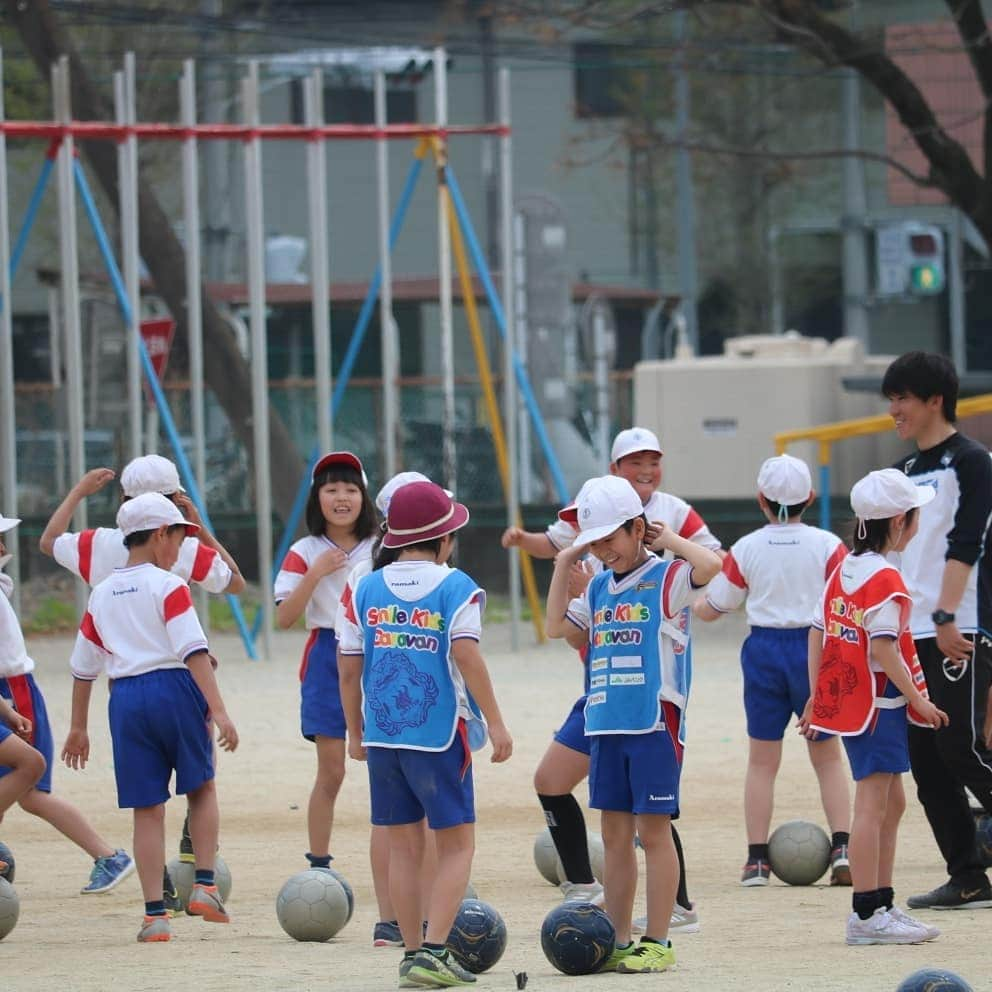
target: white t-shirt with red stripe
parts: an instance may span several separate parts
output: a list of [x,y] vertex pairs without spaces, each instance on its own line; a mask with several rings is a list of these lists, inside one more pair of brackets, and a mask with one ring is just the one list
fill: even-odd
[[[355,567],[365,561],[370,561],[373,542],[370,537],[362,540],[347,553],[348,560],[342,567],[319,580],[305,609],[305,625],[308,630],[316,628],[335,629],[339,603],[349,576]],[[296,588],[315,560],[327,551],[338,547],[331,539],[323,535],[317,536],[309,535],[294,543],[282,563],[275,581],[274,594],[277,603],[288,597]]]
[[70,667],[75,678],[92,681],[105,671],[110,679],[138,676],[159,669],[182,668],[191,654],[207,650],[207,641],[194,609],[189,586],[176,575],[148,563],[117,569],[91,592],[87,610],[82,621],[70,661]]
[[[721,548],[719,540],[713,535],[700,515],[689,503],[674,495],[656,490],[644,506],[644,514],[649,522],[661,522],[683,538],[715,551]],[[548,527],[545,534],[557,551],[572,545],[578,532],[573,525],[559,519]],[[673,555],[667,551],[662,557],[670,559]]]
[[[129,551],[124,545],[122,532],[118,529],[96,528],[76,533],[65,532],[54,541],[53,556],[57,562],[93,587],[101,582],[116,569],[127,566]],[[218,552],[193,537],[186,537],[183,542],[172,572],[184,581],[198,584],[211,593],[223,593],[231,582],[232,570]]]
[[710,582],[705,595],[707,603],[721,613],[732,612],[746,603],[747,622],[752,626],[776,628],[810,627],[817,604],[822,596],[827,579],[848,552],[843,542],[833,533],[802,523],[769,524],[737,540],[724,560],[721,572]]
[[8,598],[14,590],[11,582],[9,592],[4,588],[5,595],[0,595],[0,678],[10,678],[25,675],[33,671],[35,667],[34,661],[27,653],[22,631],[16,614]]

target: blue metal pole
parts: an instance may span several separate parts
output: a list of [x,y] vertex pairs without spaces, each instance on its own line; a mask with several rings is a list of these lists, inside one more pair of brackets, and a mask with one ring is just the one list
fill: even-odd
[[[139,334],[139,357],[172,447],[181,478],[205,525],[212,530],[209,515],[203,502],[164,393],[143,340]],[[126,325],[131,323],[131,309],[123,281],[81,164],[77,159],[74,163],[74,173],[84,207],[92,227]],[[226,595],[249,658],[257,660],[253,639],[242,611],[238,598],[232,594]]]
[[[467,241],[476,271],[484,286],[490,307],[502,339],[506,341],[506,323],[500,299],[494,288],[487,266],[452,168],[449,163],[445,168],[446,179],[461,227]],[[571,494],[545,428],[544,422],[524,368],[518,356],[514,354],[513,361],[516,377],[542,447],[557,490],[560,502],[564,504],[570,502]],[[506,411],[506,416],[512,416],[512,411]]]
[[39,176],[25,212],[24,219],[10,257],[10,275],[13,279],[27,244],[28,238],[37,216],[48,181],[54,168],[54,159],[46,156]]
[[[332,396],[332,411],[335,419],[341,407],[346,389],[371,319],[380,290],[382,276],[381,267],[377,267],[371,280],[336,380]],[[304,513],[310,485],[310,475],[318,459],[323,454],[315,444],[309,455],[307,470],[297,491],[288,521],[275,555],[272,582],[288,550]],[[394,247],[402,228],[423,164],[423,159],[417,158],[413,162],[405,183],[390,227],[389,238],[390,251]],[[253,633],[257,633],[260,628],[261,619],[259,614],[253,627]]]
[[831,475],[829,462],[820,465],[820,527],[825,530],[829,530],[831,523],[831,508],[830,504],[831,490]]

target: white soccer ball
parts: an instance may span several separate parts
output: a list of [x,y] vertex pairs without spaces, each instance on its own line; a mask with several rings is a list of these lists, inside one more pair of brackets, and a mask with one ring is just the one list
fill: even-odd
[[[176,888],[180,903],[181,910],[186,910],[195,879],[195,865],[174,858],[167,863],[167,869]],[[215,883],[222,901],[226,902],[231,892],[232,886],[232,877],[228,867],[220,855],[216,855],[214,868],[215,874]]]
[[282,886],[276,901],[276,913],[281,926],[287,934],[297,941],[328,941],[347,923],[349,913],[348,898],[341,884],[330,872],[319,869],[308,869],[293,876]]
[[801,820],[793,820],[782,824],[774,831],[769,839],[769,859],[771,869],[778,878],[791,885],[811,885],[823,876],[830,864],[830,838],[817,824]]
[[4,939],[14,928],[19,918],[19,899],[15,888],[6,879],[0,878],[0,939]]
[[[564,869],[553,842],[549,828],[545,827],[536,837],[534,847],[534,860],[539,873],[550,883],[557,886],[566,880]],[[594,877],[601,881],[603,877],[604,863],[604,852],[602,838],[598,833],[588,832],[587,837],[590,861]]]

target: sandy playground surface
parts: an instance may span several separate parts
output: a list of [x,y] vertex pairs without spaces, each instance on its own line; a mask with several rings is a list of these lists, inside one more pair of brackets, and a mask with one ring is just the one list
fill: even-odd
[[[531,627],[521,628],[521,650],[511,652],[507,627],[487,626],[484,647],[515,743],[514,757],[503,767],[481,760],[476,764],[477,844],[473,881],[481,897],[497,906],[507,922],[510,943],[502,960],[478,981],[478,989],[515,990],[514,972],[528,972],[528,992],[629,985],[677,989],[894,990],[905,975],[924,966],[946,966],[965,976],[976,990],[990,988],[989,930],[992,912],[928,913],[944,935],[931,945],[848,948],[842,939],[851,890],[818,887],[742,889],[737,882],[745,848],[741,790],[746,744],[736,651],[746,628],[736,619],[712,628],[697,624],[695,681],[683,778],[682,835],[688,861],[689,891],[701,911],[702,932],[675,938],[679,966],[665,975],[566,977],[553,970],[540,951],[539,924],[558,896],[533,867],[532,844],[544,821],[531,787],[532,773],[552,732],[568,711],[580,686],[576,656],[560,643],[536,647]],[[355,917],[327,944],[297,944],[283,933],[274,914],[274,899],[284,879],[305,867],[305,810],[314,768],[313,748],[299,737],[297,669],[304,634],[276,634],[272,662],[247,663],[236,637],[215,638],[222,688],[241,735],[241,750],[220,760],[221,850],[233,873],[232,924],[223,928],[183,916],[174,921],[172,943],[140,947],[134,940],[142,908],[136,875],[107,896],[79,896],[90,866],[84,855],[40,821],[15,808],[3,821],[0,836],[16,853],[20,923],[3,943],[3,990],[323,990],[386,990],[395,988],[398,951],[370,947],[376,914],[367,859],[367,781],[364,766],[351,763],[338,805],[333,845],[336,866],[351,881],[356,899]],[[96,689],[91,724],[92,762],[84,774],[56,768],[55,791],[80,805],[110,842],[130,849],[130,816],[116,809],[103,683]],[[944,881],[937,852],[916,799],[912,799],[901,833],[896,880],[902,898]],[[789,736],[779,783],[775,823],[794,818],[824,820],[802,742]],[[29,642],[60,748],[67,727],[71,681],[66,665],[71,641],[62,638]],[[168,803],[169,857],[174,856],[185,804],[181,800]]]

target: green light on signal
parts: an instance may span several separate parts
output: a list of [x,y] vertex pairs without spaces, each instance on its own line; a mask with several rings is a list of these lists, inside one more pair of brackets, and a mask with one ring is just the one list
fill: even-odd
[[941,292],[944,287],[944,279],[942,267],[932,262],[912,266],[910,272],[910,282],[912,290],[923,295],[935,294]]

